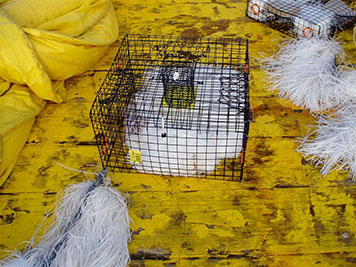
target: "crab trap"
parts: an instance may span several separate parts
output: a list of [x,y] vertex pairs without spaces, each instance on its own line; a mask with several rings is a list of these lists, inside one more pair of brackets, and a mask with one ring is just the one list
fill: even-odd
[[90,115],[103,166],[113,171],[129,172],[133,171],[161,175],[209,178],[213,179],[236,180],[242,179],[249,126],[249,81],[248,40],[240,39],[232,40],[190,39],[175,37],[130,35],[125,35],[107,76],[103,82],[91,108]]
[[275,29],[293,37],[302,38],[310,38],[314,36],[322,38],[326,38],[331,36],[337,32],[353,25],[356,20],[356,12],[351,8],[349,6],[347,1],[337,0],[248,0],[246,14],[251,18],[264,23]]

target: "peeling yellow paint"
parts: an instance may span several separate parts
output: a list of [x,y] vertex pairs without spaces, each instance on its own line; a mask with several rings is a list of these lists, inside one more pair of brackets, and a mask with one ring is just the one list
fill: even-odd
[[270,136],[279,136],[283,135],[283,130],[276,122],[275,124],[275,120],[272,116],[266,115],[261,115],[255,119],[256,124],[263,126],[264,127],[255,128],[251,128],[251,135]]
[[[164,214],[155,214],[148,218],[144,219],[140,219],[135,216],[131,216],[133,222],[137,222],[132,226],[132,228],[140,231],[140,235],[144,236],[148,235],[148,236],[153,234],[154,232],[155,231],[159,229],[163,229],[163,227],[167,225],[171,218],[168,216]],[[137,225],[135,224],[138,223]]]
[[232,227],[243,227],[246,223],[246,221],[241,213],[237,210],[222,210],[224,211],[220,211],[217,213],[222,219],[226,224]]
[[193,230],[198,238],[204,238],[208,236],[209,232],[209,230],[207,226],[202,224],[198,224],[194,226],[193,226],[192,230]]

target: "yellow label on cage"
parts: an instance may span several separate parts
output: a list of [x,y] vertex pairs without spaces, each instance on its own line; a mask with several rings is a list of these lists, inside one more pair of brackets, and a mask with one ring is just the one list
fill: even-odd
[[[179,106],[190,109],[194,109],[195,103],[195,99],[197,91],[197,87],[194,87],[194,95],[191,95],[187,88],[189,88],[187,86],[183,86],[182,85],[181,90],[174,90],[173,92],[169,92],[168,95],[170,99],[171,97],[173,107]],[[163,96],[163,105],[164,107],[168,107],[171,106],[167,103],[165,98]]]
[[134,150],[130,150],[129,153],[131,162],[134,163],[140,163],[138,164],[142,163],[142,156],[140,151]]

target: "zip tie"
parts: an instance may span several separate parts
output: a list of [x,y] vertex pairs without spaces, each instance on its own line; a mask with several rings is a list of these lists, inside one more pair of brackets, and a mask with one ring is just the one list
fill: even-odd
[[162,130],[161,137],[163,138],[167,136],[165,129],[165,124],[163,116],[161,121],[162,123]]

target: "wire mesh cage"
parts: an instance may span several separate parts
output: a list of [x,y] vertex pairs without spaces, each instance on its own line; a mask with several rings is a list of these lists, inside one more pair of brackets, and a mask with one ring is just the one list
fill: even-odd
[[240,39],[229,40],[195,39],[161,36],[125,35],[107,76],[101,86],[90,111],[90,116],[103,166],[115,171],[129,172],[134,171],[160,175],[194,177],[230,180],[242,180],[250,120],[248,40]]
[[251,18],[264,23],[275,29],[293,37],[302,38],[310,38],[314,36],[322,38],[330,37],[337,32],[353,25],[356,20],[356,13],[349,5],[351,1],[333,0],[248,0],[246,14]]

